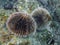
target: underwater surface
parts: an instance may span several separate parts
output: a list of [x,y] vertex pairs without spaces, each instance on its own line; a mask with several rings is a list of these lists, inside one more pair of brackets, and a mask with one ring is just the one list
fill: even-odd
[[60,45],[60,0],[0,0],[0,45]]

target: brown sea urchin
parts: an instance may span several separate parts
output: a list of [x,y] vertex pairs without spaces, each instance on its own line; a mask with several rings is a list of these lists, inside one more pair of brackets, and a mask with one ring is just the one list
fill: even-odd
[[21,36],[29,35],[31,33],[35,32],[36,28],[36,24],[33,18],[29,15],[25,13],[21,12],[17,12],[13,14],[9,16],[9,17],[6,23],[8,30],[9,30],[18,35]]
[[44,24],[51,20],[51,17],[49,12],[47,12],[49,11],[44,8],[40,7],[39,7],[33,11],[31,15],[32,15],[32,16],[35,20],[37,23],[38,28],[39,27]]

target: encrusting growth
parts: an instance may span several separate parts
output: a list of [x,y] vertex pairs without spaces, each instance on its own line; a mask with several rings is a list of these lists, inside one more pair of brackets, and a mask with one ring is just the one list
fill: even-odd
[[31,33],[35,32],[36,30],[36,24],[33,18],[29,15],[23,12],[15,12],[17,13],[11,14],[8,18],[8,19],[6,23],[8,30],[10,30],[11,31],[19,36],[26,36],[30,34]]

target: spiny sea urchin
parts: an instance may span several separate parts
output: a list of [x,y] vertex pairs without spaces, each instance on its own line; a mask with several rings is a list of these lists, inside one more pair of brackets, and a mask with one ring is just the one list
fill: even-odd
[[33,18],[34,18],[37,23],[38,28],[39,27],[44,24],[51,20],[51,17],[49,12],[47,12],[49,11],[44,8],[40,7],[36,9],[31,13],[31,14]]
[[36,24],[33,18],[29,15],[23,12],[17,12],[13,14],[9,16],[9,17],[6,23],[8,30],[9,30],[16,34],[20,36],[26,36],[30,34],[31,33],[35,32],[36,30]]

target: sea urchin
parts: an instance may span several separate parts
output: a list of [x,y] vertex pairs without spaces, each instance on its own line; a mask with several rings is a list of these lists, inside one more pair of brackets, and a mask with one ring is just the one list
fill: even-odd
[[36,9],[31,13],[31,14],[33,18],[34,18],[36,22],[38,27],[42,27],[40,26],[46,23],[51,20],[51,17],[49,12],[47,12],[49,11],[44,8],[40,7]]
[[6,24],[8,29],[9,30],[16,34],[20,36],[26,36],[30,34],[31,33],[35,32],[36,28],[36,24],[33,18],[29,15],[23,12],[17,12],[15,13],[10,15],[7,20]]

